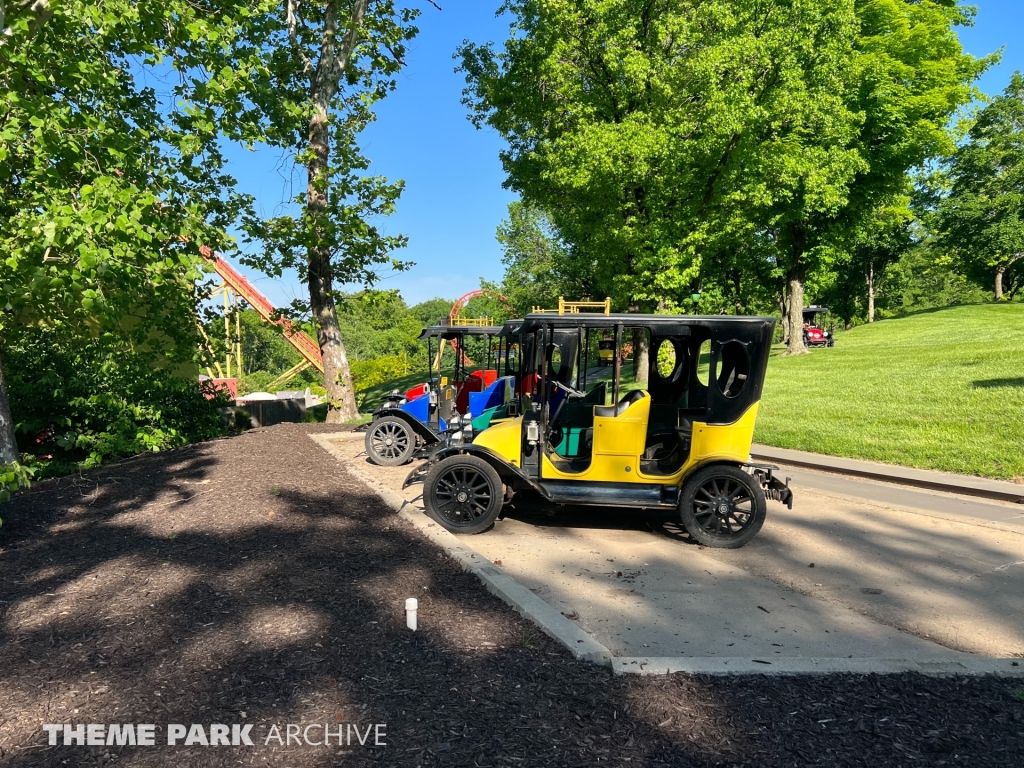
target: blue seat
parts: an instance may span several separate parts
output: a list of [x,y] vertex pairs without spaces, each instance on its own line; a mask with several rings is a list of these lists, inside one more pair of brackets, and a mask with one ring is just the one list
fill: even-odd
[[469,415],[473,418],[479,416],[486,410],[505,404],[511,399],[514,382],[514,377],[509,376],[496,379],[492,384],[481,392],[469,392]]

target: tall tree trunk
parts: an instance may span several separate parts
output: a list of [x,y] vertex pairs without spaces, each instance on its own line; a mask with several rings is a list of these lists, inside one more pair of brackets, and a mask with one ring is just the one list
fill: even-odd
[[[325,248],[314,245],[309,248],[307,255],[308,279],[311,307],[318,326],[318,339],[324,365],[324,374],[328,406],[327,423],[339,423],[357,418],[358,414],[347,356],[338,320],[331,276],[330,254]],[[324,214],[327,204],[325,187],[329,154],[329,126],[326,110],[322,111],[318,109],[310,123],[309,140],[313,155],[308,167],[307,209],[313,219]]]
[[[996,268],[995,285],[995,302],[1003,301],[1004,295],[1004,282],[1005,274],[1010,266],[1024,257],[1024,253],[1017,253],[1010,257],[1005,265],[1001,265]],[[1011,299],[1014,297],[1011,294]]]
[[635,328],[633,331],[633,343],[634,377],[639,385],[648,386],[649,361],[650,351],[647,330],[642,328]]
[[873,266],[873,261],[869,261],[869,268],[867,277],[868,299],[868,323],[873,323],[875,318],[875,286]]
[[0,359],[0,465],[11,464],[19,461],[20,456],[15,439],[14,424],[5,383],[2,361]]
[[788,299],[788,324],[789,337],[787,343],[786,355],[794,355],[808,353],[803,341],[803,320],[804,292],[806,276],[806,267],[802,260],[798,259],[787,273]]
[[788,302],[788,295],[784,284],[782,291],[781,298],[779,304],[782,316],[782,320],[783,334],[782,343],[784,346],[788,346],[789,339]]
[[[326,215],[330,151],[329,112],[365,17],[368,0],[357,0],[353,3],[348,31],[338,45],[337,37],[339,0],[328,0],[324,10],[324,27],[319,58],[311,76],[311,96],[315,110],[308,127],[311,156],[308,165],[307,213],[313,222],[322,221]],[[318,324],[318,339],[323,360],[328,406],[327,423],[338,423],[358,417],[350,369],[337,315],[333,292],[333,281],[329,249],[315,243],[306,251],[311,308]]]

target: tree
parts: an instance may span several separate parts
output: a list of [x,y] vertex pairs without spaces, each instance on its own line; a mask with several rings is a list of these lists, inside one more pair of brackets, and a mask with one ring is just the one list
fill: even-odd
[[[500,55],[487,46],[465,45],[460,52],[468,83],[466,98],[476,125],[490,124],[510,142],[502,157],[510,187],[550,214],[560,234],[580,252],[594,254],[597,277],[613,286],[616,303],[633,311],[650,310],[663,303],[687,303],[700,278],[702,257],[736,241],[738,232],[749,231],[749,203],[764,207],[776,185],[806,190],[800,200],[807,199],[850,175],[856,166],[846,149],[848,116],[839,85],[855,30],[851,5],[824,1],[769,6],[755,0],[713,0],[699,4],[623,0],[601,3],[536,2],[524,0],[507,4],[515,17],[512,34]],[[795,139],[813,135],[820,145],[815,152]]]
[[994,301],[1002,301],[1007,288],[1016,289],[1024,278],[1024,76],[1016,71],[1004,92],[981,111],[964,144],[958,148],[948,164],[949,195],[938,204],[939,242],[956,255],[968,272],[985,277],[994,288]]
[[413,355],[418,349],[417,339],[424,326],[411,314],[404,301],[397,291],[364,291],[358,294],[339,296],[339,314],[341,329],[348,340],[347,347],[353,359],[364,361],[386,356]]
[[183,98],[227,139],[283,148],[306,173],[305,192],[294,199],[296,212],[265,219],[251,214],[244,221],[245,236],[260,247],[243,261],[275,277],[292,268],[308,286],[309,300],[296,307],[313,315],[324,363],[330,423],[358,416],[336,301],[338,287],[347,284],[373,285],[382,266],[400,270],[407,266],[390,255],[407,242],[402,235],[386,235],[372,222],[391,213],[404,185],[365,174],[370,162],[358,151],[357,136],[374,117],[371,106],[394,88],[394,77],[402,66],[406,44],[418,31],[411,23],[419,11],[397,7],[394,0],[338,0],[267,2],[241,24],[233,39],[213,38],[206,47],[194,46],[178,65],[189,78],[182,91]]
[[954,27],[971,24],[974,10],[958,6],[956,0],[856,0],[857,34],[843,84],[847,113],[856,116],[847,146],[857,159],[856,172],[833,190],[839,205],[803,212],[791,210],[787,220],[789,252],[784,251],[790,290],[789,323],[790,327],[789,352],[802,352],[802,336],[795,332],[801,321],[802,303],[795,300],[809,269],[828,268],[832,258],[842,262],[850,251],[863,248],[863,239],[881,210],[900,206],[899,198],[905,194],[908,171],[952,150],[952,141],[946,128],[950,117],[976,94],[972,84],[995,58],[976,59],[964,53]]
[[548,308],[556,307],[560,296],[570,300],[603,299],[609,292],[597,279],[593,260],[574,252],[571,246],[562,239],[549,215],[537,207],[517,201],[508,205],[509,216],[497,227],[497,239],[502,248],[506,271],[499,289],[509,300],[519,315],[530,312],[534,306]]
[[[816,0],[783,4],[744,0],[673,3],[650,0],[569,3],[556,0],[513,0],[505,5],[515,19],[503,52],[467,43],[460,49],[472,121],[493,127],[510,142],[502,157],[510,187],[550,214],[560,234],[575,247],[595,256],[599,273],[615,286],[618,303],[640,310],[664,301],[679,302],[703,279],[701,262],[748,237],[762,242],[750,251],[764,255],[785,283],[790,326],[801,328],[804,286],[810,273],[830,269],[863,219],[903,187],[906,170],[950,145],[943,128],[948,115],[972,96],[970,84],[986,64],[963,54],[951,26],[969,22],[971,13],[950,0]],[[790,333],[790,352],[803,351],[801,333]]]
[[426,327],[440,324],[443,320],[449,316],[453,303],[452,299],[434,298],[412,306],[409,310],[410,315],[416,319],[422,327]]
[[17,446],[13,418],[10,407],[7,389],[3,371],[3,362],[0,358],[0,466],[18,463],[20,456]]
[[[201,10],[185,0],[147,3],[113,0],[103,3],[69,0],[52,8],[42,0],[3,7],[7,27],[0,36],[0,273],[0,327],[3,345],[8,348],[21,328],[45,328],[92,338],[115,331],[132,353],[148,356],[157,366],[190,360],[197,340],[193,284],[202,274],[196,242],[223,248],[229,243],[224,231],[241,203],[226,175],[215,137],[185,115],[166,111],[153,90],[137,86],[133,72],[154,67],[162,57],[193,35],[207,40],[220,23],[231,29],[239,10],[226,1]],[[9,406],[0,386],[0,456],[16,456]]]

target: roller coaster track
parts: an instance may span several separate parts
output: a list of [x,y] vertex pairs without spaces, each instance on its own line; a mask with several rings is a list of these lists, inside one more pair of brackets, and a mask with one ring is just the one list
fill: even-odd
[[266,322],[282,326],[284,337],[302,356],[307,361],[323,374],[324,371],[322,356],[317,342],[304,332],[294,327],[291,321],[278,315],[272,303],[241,274],[225,260],[207,246],[200,246],[200,253],[213,267],[226,284],[249,304]]

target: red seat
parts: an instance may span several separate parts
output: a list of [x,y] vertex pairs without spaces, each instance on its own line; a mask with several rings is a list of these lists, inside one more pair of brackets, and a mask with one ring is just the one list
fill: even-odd
[[405,398],[408,400],[412,400],[424,394],[427,385],[424,383],[413,388],[409,390],[405,393]]
[[524,377],[520,383],[516,388],[516,394],[522,395],[525,394],[533,394],[539,383],[539,374],[533,373]]
[[468,400],[470,392],[481,392],[485,388],[484,384],[485,376],[485,371],[474,371],[468,375],[460,387],[456,401],[456,409],[460,414],[464,414],[468,412]]

